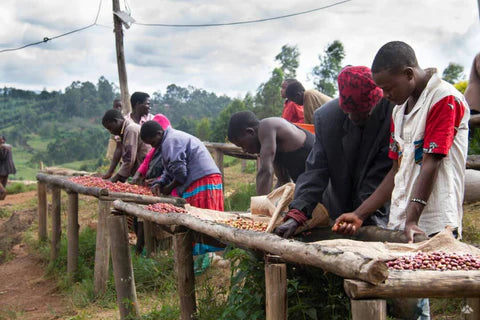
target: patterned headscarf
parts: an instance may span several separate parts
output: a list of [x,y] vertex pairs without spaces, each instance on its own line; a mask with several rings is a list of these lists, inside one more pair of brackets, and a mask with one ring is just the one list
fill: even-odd
[[367,67],[363,66],[350,66],[343,69],[338,76],[339,100],[340,107],[343,111],[356,113],[367,112],[371,110],[380,100],[383,96],[383,91],[378,87],[377,87],[372,78],[371,70]]

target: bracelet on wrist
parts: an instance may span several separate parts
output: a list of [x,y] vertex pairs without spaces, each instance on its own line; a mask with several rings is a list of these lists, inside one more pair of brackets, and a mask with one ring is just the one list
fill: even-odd
[[424,206],[428,205],[427,204],[427,202],[421,199],[417,198],[413,198],[412,197],[411,202],[414,202],[422,204]]

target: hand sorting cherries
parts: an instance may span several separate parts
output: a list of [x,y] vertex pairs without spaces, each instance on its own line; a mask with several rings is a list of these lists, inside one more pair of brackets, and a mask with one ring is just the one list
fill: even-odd
[[152,211],[164,214],[165,213],[188,213],[184,208],[178,207],[168,203],[154,203],[156,204],[147,205],[146,210]]
[[250,220],[238,217],[234,219],[222,220],[217,220],[216,222],[223,224],[225,224],[233,227],[236,228],[244,230],[249,230],[263,232],[267,229],[268,224],[266,223]]
[[99,177],[87,176],[79,176],[70,178],[70,181],[88,187],[95,187],[99,188],[106,189],[113,192],[128,193],[143,195],[149,195],[149,196],[153,195],[150,189],[146,187],[142,186],[125,183],[119,182],[114,183],[108,180],[105,180]]
[[386,262],[387,267],[392,270],[434,270],[438,271],[479,270],[480,268],[480,257],[476,257],[469,254],[455,254],[439,251],[430,253],[420,252],[413,256],[405,256]]

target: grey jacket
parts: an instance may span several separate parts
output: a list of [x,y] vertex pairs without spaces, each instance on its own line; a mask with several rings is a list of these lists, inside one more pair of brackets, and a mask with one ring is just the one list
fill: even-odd
[[[392,166],[392,161],[388,156],[391,114],[394,105],[383,98],[376,106],[363,129],[353,124],[339,106],[338,97],[317,109],[314,114],[315,124],[315,144],[306,162],[306,171],[297,179],[294,199],[289,207],[303,211],[309,218],[318,202],[323,203],[328,210],[331,218],[335,219],[343,213],[350,212],[354,210],[375,191]],[[388,203],[363,223],[384,226],[388,223],[389,204]]]

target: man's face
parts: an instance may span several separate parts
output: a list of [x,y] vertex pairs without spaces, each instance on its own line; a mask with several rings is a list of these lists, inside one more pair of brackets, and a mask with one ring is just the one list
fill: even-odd
[[161,130],[157,131],[157,134],[152,137],[142,139],[143,142],[150,145],[154,148],[157,148],[161,146],[163,135],[164,134],[163,130]]
[[113,135],[120,135],[123,123],[123,120],[116,119],[115,121],[109,122],[104,124],[104,127]]
[[113,109],[116,109],[120,111],[122,110],[122,101],[118,100],[115,100],[113,104]]
[[364,127],[369,117],[371,112],[369,111],[365,111],[367,112],[346,112],[346,113],[351,121],[357,126],[362,127]]
[[288,98],[286,96],[286,89],[288,85],[285,81],[283,83],[282,81],[281,88],[281,97],[284,99]]
[[140,115],[142,116],[147,115],[150,111],[151,110],[150,103],[150,98],[146,98],[146,100],[142,103],[137,103],[135,107],[135,108]]
[[252,128],[247,128],[245,134],[242,135],[233,141],[230,141],[239,147],[240,147],[244,150],[243,151],[248,153],[255,154],[260,153],[260,149],[261,147],[256,133],[254,129]]
[[373,79],[377,86],[383,90],[384,97],[397,105],[403,104],[409,98],[413,91],[415,87],[415,83],[413,74],[413,70],[410,68],[405,68],[403,71],[394,73],[390,71],[386,70],[373,74]]

